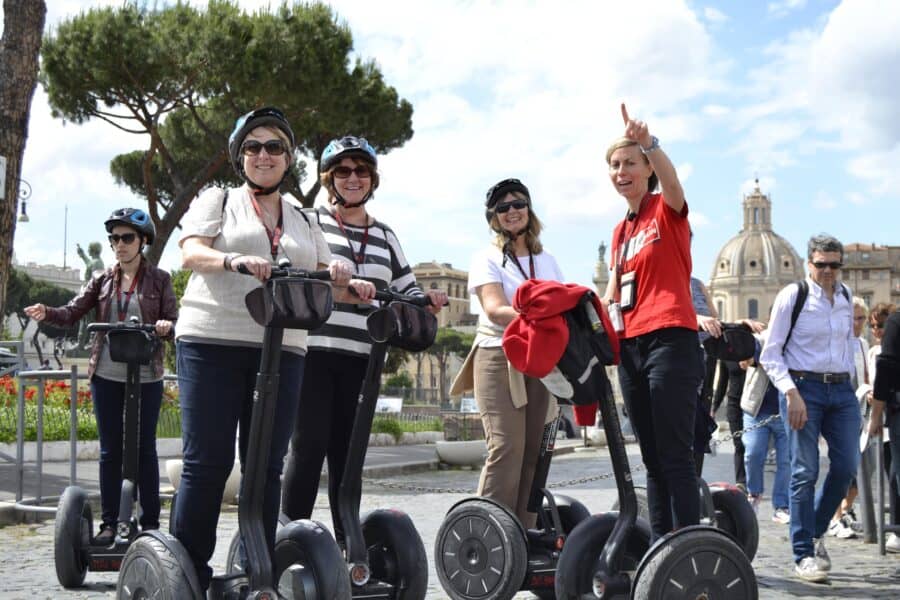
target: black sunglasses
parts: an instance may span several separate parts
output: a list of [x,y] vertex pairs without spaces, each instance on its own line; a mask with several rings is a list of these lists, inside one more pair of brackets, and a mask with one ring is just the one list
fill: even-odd
[[495,210],[499,214],[505,214],[512,208],[519,210],[527,208],[529,204],[527,200],[517,199],[507,203],[503,203],[496,205]]
[[269,156],[280,156],[287,150],[282,140],[269,140],[263,143],[258,141],[252,140],[245,141],[241,146],[241,152],[246,156],[258,156],[263,148]]
[[117,244],[120,241],[124,242],[127,246],[134,242],[137,237],[137,233],[127,233],[125,234],[111,234],[108,236],[109,242],[113,245]]
[[343,179],[349,178],[354,172],[358,178],[369,178],[371,174],[370,168],[364,165],[359,165],[354,168],[352,168],[345,166],[336,166],[332,171],[334,178]]
[[843,267],[842,262],[835,261],[831,262],[817,262],[811,262],[815,268],[820,270],[829,267],[833,270],[837,270]]

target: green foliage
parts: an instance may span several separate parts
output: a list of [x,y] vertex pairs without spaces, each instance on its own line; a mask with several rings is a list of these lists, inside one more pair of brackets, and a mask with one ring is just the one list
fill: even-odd
[[376,416],[372,424],[371,433],[386,433],[392,435],[397,442],[401,439],[403,432],[403,427],[399,421],[390,417]]
[[[186,269],[181,269],[171,272],[171,280],[173,288],[179,307],[188,281],[192,272]],[[165,343],[164,368],[169,372],[176,373],[176,360],[175,345],[173,340],[167,340]]]
[[409,358],[410,353],[402,349],[394,347],[389,347],[387,357],[382,373],[385,374],[393,374],[397,372]]
[[[227,139],[236,118],[253,108],[272,104],[284,109],[296,134],[300,153],[318,157],[330,139],[350,132],[364,136],[382,153],[403,145],[412,135],[412,106],[384,81],[376,63],[358,58],[352,61],[353,41],[349,28],[327,5],[285,2],[276,9],[247,13],[231,0],[211,0],[203,10],[181,2],[174,5],[127,2],[118,7],[92,8],[61,22],[44,37],[40,78],[55,117],[78,123],[98,118],[128,132],[147,135],[148,147],[117,156],[110,165],[115,180],[146,199],[159,236],[147,255],[154,264],[192,199],[206,186],[236,182],[227,159]],[[300,160],[282,187],[310,206],[320,187],[315,176],[306,190],[301,189],[308,166]]]
[[385,387],[396,388],[412,388],[414,383],[409,375],[405,372],[399,372],[388,377],[384,383]]
[[72,291],[57,285],[43,281],[34,279],[24,272],[11,268],[8,281],[7,298],[4,306],[5,318],[15,312],[23,330],[30,319],[24,314],[24,308],[35,303],[42,303],[48,306],[61,306],[67,304],[76,294]]
[[425,352],[435,358],[438,364],[440,397],[442,402],[447,402],[446,377],[448,363],[451,356],[457,356],[464,357],[469,351],[474,341],[474,334],[466,333],[447,327],[438,328],[434,344]]

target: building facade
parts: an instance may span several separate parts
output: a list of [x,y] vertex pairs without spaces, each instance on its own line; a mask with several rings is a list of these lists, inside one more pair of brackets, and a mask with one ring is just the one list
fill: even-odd
[[772,228],[772,206],[770,197],[762,193],[757,179],[754,191],[742,198],[743,226],[739,233],[724,244],[714,263],[708,290],[722,321],[732,322],[745,318],[767,321],[776,294],[787,284],[805,278],[804,261],[788,241],[774,232]]
[[454,268],[450,263],[439,263],[434,261],[415,264],[412,270],[420,287],[424,290],[437,289],[445,291],[448,296],[449,306],[445,306],[441,312],[437,315],[439,327],[475,326],[476,317],[470,313],[470,305],[469,294],[467,290],[468,275],[466,271]]
[[882,302],[900,305],[900,246],[890,246],[873,244],[849,243],[844,246],[842,280],[849,285],[854,294],[862,298],[870,308]]

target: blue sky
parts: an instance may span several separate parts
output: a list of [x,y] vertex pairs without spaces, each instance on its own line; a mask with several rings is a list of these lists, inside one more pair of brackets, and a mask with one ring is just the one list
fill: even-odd
[[[672,0],[619,2],[367,2],[352,0],[331,3],[353,31],[357,55],[377,60],[388,82],[415,106],[413,140],[381,159],[382,183],[369,211],[396,229],[410,262],[436,260],[466,269],[471,256],[490,239],[483,215],[484,190],[501,178],[517,176],[530,187],[536,211],[545,224],[544,245],[556,257],[569,280],[589,285],[600,241],[607,243],[626,206],[610,185],[603,156],[610,141],[623,133],[618,103],[625,100],[631,114],[646,121],[678,168],[691,210],[695,275],[708,281],[718,249],[741,229],[741,199],[758,176],[763,192],[772,194],[774,230],[788,239],[802,255],[809,235],[825,230],[846,241],[897,245],[900,148],[900,3],[881,1],[788,0],[769,2],[701,2]],[[51,119],[44,92],[39,87],[34,102],[22,177],[34,188],[28,207],[32,222],[18,226],[15,247],[18,262],[62,263],[63,207],[69,205],[67,263],[81,268],[74,245],[103,239],[102,221],[112,209],[138,201],[112,182],[108,166],[114,155],[146,146],[146,141],[98,121],[79,126]],[[49,3],[48,28],[88,6],[121,5],[121,0],[87,2],[60,0]],[[180,262],[175,242],[171,240],[161,264],[170,269]],[[271,3],[249,0],[240,3],[251,10]]]

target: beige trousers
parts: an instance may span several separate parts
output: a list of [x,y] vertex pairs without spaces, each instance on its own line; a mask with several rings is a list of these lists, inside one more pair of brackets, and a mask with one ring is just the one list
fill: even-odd
[[536,514],[526,511],[548,409],[549,394],[540,380],[525,376],[527,404],[517,409],[513,404],[510,391],[508,365],[503,349],[499,348],[478,348],[474,357],[474,384],[475,396],[485,432],[488,454],[479,482],[478,495],[498,501],[508,507],[520,520],[527,529],[535,526]]

